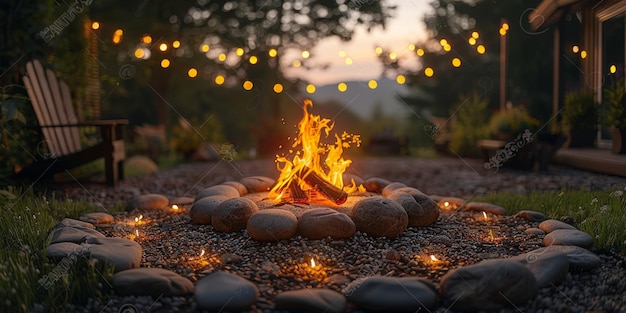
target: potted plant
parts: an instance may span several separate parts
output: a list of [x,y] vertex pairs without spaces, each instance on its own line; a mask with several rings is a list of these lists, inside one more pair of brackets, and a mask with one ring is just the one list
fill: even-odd
[[605,117],[606,121],[611,127],[612,143],[613,141],[612,152],[618,154],[626,154],[626,143],[623,142],[626,140],[626,101],[624,80],[619,80],[614,83],[604,90],[604,98],[605,102],[608,106],[608,111]]
[[565,97],[565,104],[562,113],[562,123],[563,129],[569,133],[569,147],[593,147],[597,135],[598,117],[598,104],[595,97],[595,93],[591,90],[583,88],[579,90],[567,93]]
[[489,121],[488,128],[491,137],[498,140],[509,141],[513,140],[518,135],[526,130],[533,130],[540,124],[538,120],[532,117],[528,112],[524,106],[518,106],[498,111],[491,116]]

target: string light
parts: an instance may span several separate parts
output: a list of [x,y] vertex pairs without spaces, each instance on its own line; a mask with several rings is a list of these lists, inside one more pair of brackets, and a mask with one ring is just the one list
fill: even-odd
[[222,53],[220,55],[219,53],[218,59],[219,61],[224,62],[226,59],[226,54]]
[[461,66],[461,60],[457,57],[456,57],[452,59],[452,65],[457,68]]
[[196,77],[198,73],[196,69],[194,68],[190,68],[188,71],[188,75],[190,78],[194,78]]
[[573,48],[572,49],[573,53],[578,53],[580,49],[579,50],[579,46],[575,45],[571,47]]
[[614,64],[610,66],[609,71],[612,74],[616,73],[617,69],[616,64],[615,66]]
[[220,75],[217,75],[214,80],[214,81],[217,85],[221,85],[224,84],[225,80],[224,76]]
[[426,67],[428,68],[425,68],[424,72],[425,76],[430,77],[432,77],[434,74],[434,70],[430,67]]
[[468,39],[468,43],[471,45],[475,45],[477,42],[475,38],[471,37]]
[[479,38],[479,33],[477,31],[473,31],[471,35],[472,38],[477,39]]
[[376,47],[375,49],[375,53],[378,55],[381,55],[383,51],[384,50],[380,47]]
[[397,58],[397,54],[395,52],[391,52],[389,55],[389,57],[391,60],[395,60]]
[[176,40],[172,42],[172,47],[176,49],[180,47],[181,44],[180,41]]
[[278,53],[276,49],[272,48],[268,51],[268,55],[272,58],[276,57]]
[[415,44],[410,44],[409,43],[408,48],[410,51],[414,51],[416,47]]
[[165,43],[161,43],[159,46],[159,50],[163,52],[165,52],[168,48],[167,44]]
[[243,82],[243,88],[248,91],[252,89],[254,85],[253,84],[251,81],[247,80]]
[[583,49],[580,53],[580,55],[581,59],[585,59],[587,56],[587,52],[584,50]]
[[96,21],[94,21],[91,26],[92,29],[94,30],[98,30],[100,27],[100,23]]
[[396,82],[401,85],[406,83],[406,77],[404,75],[400,74],[396,76]]
[[114,44],[119,44],[121,41],[123,34],[123,30],[121,29],[117,29],[114,33],[113,38],[112,40]]
[[244,52],[245,52],[243,48],[237,48],[236,51],[236,55],[241,57],[242,55],[243,57]]
[[146,44],[148,44],[152,43],[152,37],[148,35],[144,35],[142,38],[142,42]]
[[297,68],[301,66],[301,62],[298,60],[294,60],[292,64],[293,67]]
[[310,57],[310,52],[306,50],[303,50],[301,54],[304,59],[306,59]]
[[344,50],[340,50],[338,53],[339,57],[344,58],[346,56],[346,52]]
[[201,51],[206,53],[207,52],[208,52],[210,48],[208,44],[203,44],[201,47]]
[[134,52],[134,56],[138,59],[140,59],[144,57],[145,53],[143,49],[141,48],[137,48]]
[[368,82],[368,87],[373,90],[377,88],[377,84],[376,80],[373,80],[373,79]]
[[421,57],[422,56],[426,53],[425,52],[423,49],[420,48],[416,50],[416,54]]
[[273,86],[273,91],[278,94],[279,92],[280,94],[283,90],[283,88],[282,84],[278,83]]
[[168,68],[170,65],[170,60],[166,59],[162,59],[160,64],[162,68]]
[[316,90],[316,89],[315,85],[311,84],[308,84],[306,87],[306,92],[310,94],[313,94]]
[[352,58],[348,57],[345,59],[345,64],[350,65],[354,62],[353,61]]
[[482,45],[478,45],[476,48],[477,52],[480,54],[484,54],[486,52],[486,48]]
[[257,64],[258,60],[258,58],[257,57],[253,55],[254,56],[250,56],[249,61],[249,63],[255,65],[253,64]]
[[338,91],[343,93],[343,92],[347,91],[347,84],[343,82],[341,82],[340,84],[339,82],[337,89],[338,87]]

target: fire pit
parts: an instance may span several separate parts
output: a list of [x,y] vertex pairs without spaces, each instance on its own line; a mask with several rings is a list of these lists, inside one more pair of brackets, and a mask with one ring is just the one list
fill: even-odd
[[[246,229],[252,238],[259,241],[278,241],[288,239],[298,234],[310,239],[330,238],[343,239],[351,237],[358,230],[375,237],[397,237],[408,226],[428,226],[437,220],[439,213],[437,203],[418,189],[376,178],[365,180],[357,176],[344,174],[353,161],[342,158],[343,150],[360,144],[360,136],[345,132],[331,135],[334,125],[329,119],[308,112],[313,102],[306,100],[303,106],[304,115],[297,126],[298,134],[289,150],[289,155],[277,156],[276,160],[279,176],[276,181],[267,177],[247,177],[238,182],[229,182],[205,189],[197,195],[189,215],[194,223],[211,224],[218,232],[233,232]],[[332,143],[322,142],[329,137],[334,138]]]

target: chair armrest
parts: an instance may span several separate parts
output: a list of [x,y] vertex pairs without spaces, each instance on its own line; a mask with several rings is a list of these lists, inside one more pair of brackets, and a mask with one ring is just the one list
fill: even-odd
[[39,125],[39,127],[46,128],[72,127],[78,127],[101,126],[107,126],[126,125],[130,122],[125,119],[116,119],[114,120],[93,120],[85,121],[77,123],[69,124],[63,124],[43,125]]

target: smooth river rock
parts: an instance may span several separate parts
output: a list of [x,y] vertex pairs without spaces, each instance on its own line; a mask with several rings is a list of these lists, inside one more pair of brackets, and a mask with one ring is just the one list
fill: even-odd
[[247,198],[234,198],[223,201],[215,210],[211,218],[211,223],[215,230],[221,232],[234,232],[246,229],[248,220],[253,214],[259,211],[257,205],[251,200]]
[[264,192],[269,191],[274,184],[275,183],[275,179],[263,176],[251,176],[242,178],[239,182],[246,187],[249,193]]
[[249,193],[247,189],[242,183],[234,181],[226,181],[221,184],[233,187],[239,191],[240,196],[244,196]]
[[94,212],[90,213],[86,213],[80,216],[78,220],[93,224],[106,224],[113,223],[114,221],[114,217],[110,214],[103,212]]
[[540,212],[528,210],[522,210],[520,211],[514,215],[514,217],[521,218],[522,218],[530,222],[542,222],[546,220],[548,220],[547,219],[546,215]]
[[213,196],[222,196],[228,198],[235,198],[240,197],[240,193],[235,187],[227,185],[216,185],[204,189],[197,194],[195,198],[195,201],[208,197]]
[[397,191],[388,196],[389,199],[394,201],[401,205],[405,210],[408,216],[408,226],[415,227],[420,227],[429,226],[437,220],[439,216],[439,209],[436,202],[429,198],[427,195],[416,192],[407,193]]
[[95,229],[94,225],[90,223],[78,220],[69,218],[65,218],[59,222],[55,225],[54,229],[66,227],[83,228],[91,229]]
[[585,232],[575,229],[558,229],[549,233],[544,237],[543,242],[545,246],[555,245],[559,245],[578,246],[584,248],[590,248],[593,244],[593,237]]
[[462,206],[462,210],[467,211],[474,211],[490,213],[496,215],[506,215],[506,211],[504,208],[494,204],[483,202],[468,202]]
[[396,202],[387,198],[380,196],[375,196],[360,200],[354,206],[351,214],[351,218],[355,223],[357,230],[361,231],[373,237],[386,237],[391,238],[399,236],[405,230],[408,225],[408,216],[404,208]]
[[213,213],[221,203],[229,199],[228,197],[221,195],[216,195],[214,196],[209,196],[198,200],[194,202],[189,212],[190,217],[192,222],[196,224],[211,224],[211,220]]
[[120,272],[113,275],[111,283],[115,292],[119,295],[126,296],[132,295],[139,296],[147,295],[156,298],[162,296],[182,296],[193,293],[194,289],[193,283],[188,279],[174,272],[159,268],[139,268],[135,269],[131,269]]
[[134,268],[138,268],[141,261],[142,253],[142,249],[140,245],[134,241],[122,238],[89,238],[83,246],[90,252],[90,257],[102,261],[111,263],[115,265],[115,272],[118,272]]
[[147,210],[164,208],[169,204],[169,200],[166,196],[158,194],[144,194],[146,195],[141,195],[134,198],[129,201],[126,206],[126,211],[131,211],[136,209],[143,210]]
[[539,224],[539,228],[547,233],[549,233],[555,230],[560,229],[576,229],[576,227],[561,221],[552,219],[551,219],[543,221]]
[[266,209],[253,214],[248,220],[247,225],[247,231],[251,238],[255,240],[264,242],[285,240],[291,238],[297,233],[298,225],[298,221],[295,215],[289,211],[278,209]]
[[527,255],[539,255],[553,251],[561,252],[567,255],[569,262],[569,270],[575,272],[591,270],[601,266],[602,262],[598,256],[589,250],[577,246],[555,245],[551,245],[551,246],[540,248],[527,253]]
[[431,311],[437,303],[437,294],[436,289],[429,281],[415,277],[364,277],[356,280],[349,284],[343,291],[349,301],[354,304],[359,308],[369,311],[386,312],[414,312],[423,310],[427,312]]
[[207,276],[197,282],[194,293],[195,300],[199,308],[210,311],[221,311],[236,312],[248,310],[257,302],[259,291],[255,284],[241,277],[225,272],[218,271]]
[[569,260],[566,254],[560,250],[552,249],[553,250],[547,249],[539,250],[537,249],[511,258],[511,260],[517,261],[524,265],[533,273],[538,284],[539,288],[550,287],[558,285],[565,280],[569,270]]
[[440,293],[445,307],[455,310],[469,312],[500,309],[512,305],[519,305],[534,297],[538,291],[537,282],[532,272],[521,263],[505,259],[486,260],[476,264],[458,268],[450,271],[442,277],[440,285]]
[[439,208],[445,210],[455,210],[459,208],[464,206],[467,201],[464,199],[456,197],[441,197],[441,198],[437,200]]
[[314,288],[312,289],[305,289],[285,291],[277,295],[274,300],[276,310],[295,311],[301,311],[315,313],[340,313],[345,312],[347,305],[347,301],[343,294],[329,289]]
[[407,185],[403,183],[397,182],[393,182],[384,187],[381,193],[383,196],[387,197],[392,193],[398,189],[407,187]]
[[101,233],[95,230],[90,228],[74,227],[67,226],[53,229],[52,239],[50,243],[71,242],[79,244],[85,241],[90,238],[104,238],[105,236]]
[[46,247],[46,257],[47,257],[55,261],[59,261],[62,259],[71,255],[83,256],[88,255],[88,250],[83,249],[81,245],[71,242],[60,242],[51,244]]
[[330,208],[321,207],[317,208],[309,209],[300,216],[298,228],[298,233],[303,237],[314,240],[329,237],[335,239],[344,239],[352,237],[356,231],[356,225],[347,215]]
[[381,178],[375,177],[373,177],[366,180],[364,186],[365,187],[367,191],[376,193],[381,194],[383,189],[388,185],[392,183],[391,182],[387,180]]

